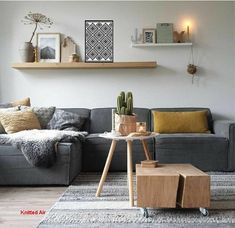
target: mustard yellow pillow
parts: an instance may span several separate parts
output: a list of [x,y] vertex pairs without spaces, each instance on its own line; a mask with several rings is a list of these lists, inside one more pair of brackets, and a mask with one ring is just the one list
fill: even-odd
[[209,129],[208,128],[207,111],[203,111],[181,112],[165,112],[153,111],[154,121],[154,131],[160,133],[210,133]]
[[30,98],[28,97],[20,100],[18,100],[11,102],[12,106],[19,106],[17,105],[26,106],[31,106],[30,102]]
[[5,112],[0,114],[0,121],[6,133],[9,133],[7,134],[18,132],[24,130],[37,129],[41,129],[39,121],[35,114],[30,110],[28,111],[22,111],[24,112],[19,111],[9,112]]

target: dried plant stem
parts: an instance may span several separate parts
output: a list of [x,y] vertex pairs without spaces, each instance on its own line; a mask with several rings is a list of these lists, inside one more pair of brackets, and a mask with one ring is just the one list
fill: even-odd
[[35,28],[33,32],[29,42],[31,43],[37,29],[38,25],[38,23],[35,23]]

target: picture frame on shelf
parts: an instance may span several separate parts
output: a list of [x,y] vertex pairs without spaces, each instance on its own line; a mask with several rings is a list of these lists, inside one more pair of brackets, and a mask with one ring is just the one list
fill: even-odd
[[37,39],[38,57],[38,62],[55,63],[59,63],[60,61],[60,33],[37,33]]
[[157,23],[157,43],[173,43],[173,23]]
[[156,29],[152,28],[144,28],[143,31],[143,43],[156,43]]
[[113,20],[85,20],[85,62],[112,63],[114,58],[113,55],[113,44],[114,46],[113,40],[114,24]]

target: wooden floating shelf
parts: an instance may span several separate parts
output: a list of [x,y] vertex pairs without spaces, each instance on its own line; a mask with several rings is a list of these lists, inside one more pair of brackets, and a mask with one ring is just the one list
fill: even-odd
[[73,63],[14,63],[11,68],[20,69],[116,69],[127,68],[125,69],[132,68],[156,68],[158,64],[154,61],[150,62],[123,62],[103,63],[87,63],[83,62]]
[[134,44],[134,43],[130,45],[133,47],[153,47],[168,46],[176,46],[174,47],[179,46],[192,46],[192,43],[146,43]]

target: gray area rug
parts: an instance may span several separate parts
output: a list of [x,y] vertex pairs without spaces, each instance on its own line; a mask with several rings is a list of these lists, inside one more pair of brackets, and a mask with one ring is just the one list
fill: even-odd
[[[50,211],[41,222],[38,227],[42,228],[57,227],[132,227],[162,227],[166,228],[177,227],[235,227],[235,172],[231,173],[209,173],[211,176],[211,191],[212,209],[210,209],[210,216],[206,217],[202,216],[198,209],[149,209],[149,218],[143,217],[138,207],[129,208],[127,180],[126,173],[109,173],[100,197],[96,199],[95,195],[101,174],[93,173],[84,173],[78,176],[61,197],[53,206]],[[222,210],[217,208],[224,208]]]

